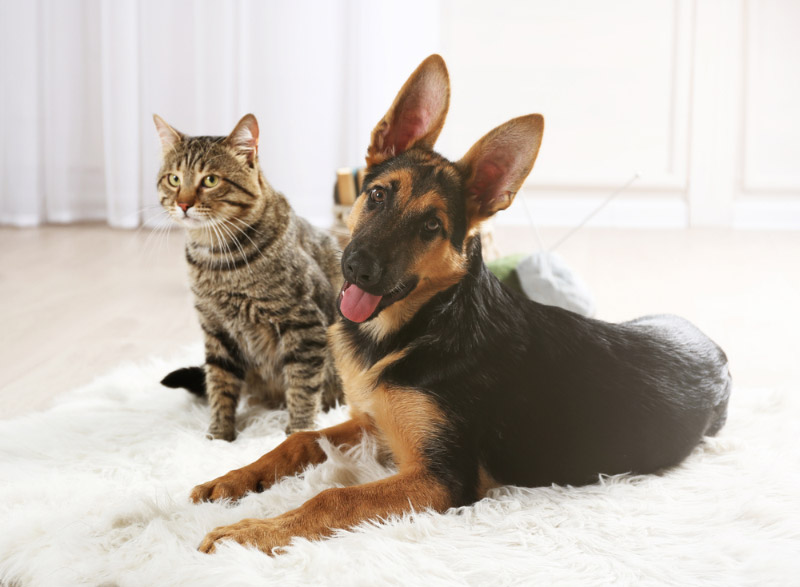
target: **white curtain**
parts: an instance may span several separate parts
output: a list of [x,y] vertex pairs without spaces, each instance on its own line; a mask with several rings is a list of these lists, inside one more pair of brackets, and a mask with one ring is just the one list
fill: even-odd
[[262,167],[272,185],[286,194],[299,213],[321,223],[328,219],[335,168],[362,164],[369,133],[406,77],[427,54],[441,50],[438,3],[421,0],[387,3],[364,0],[295,0],[291,2],[243,0],[0,0],[0,223],[27,227],[49,222],[104,220],[116,227],[134,227],[151,218],[156,211],[155,182],[159,153],[151,113],[158,113],[179,130],[191,134],[227,134],[244,113],[255,112],[261,126],[260,153]]

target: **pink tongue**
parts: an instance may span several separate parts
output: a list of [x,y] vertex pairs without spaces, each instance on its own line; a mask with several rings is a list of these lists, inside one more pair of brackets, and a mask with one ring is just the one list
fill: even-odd
[[355,285],[351,285],[343,291],[340,305],[340,309],[343,315],[351,321],[359,323],[363,322],[369,318],[375,310],[383,296],[375,296],[364,291]]

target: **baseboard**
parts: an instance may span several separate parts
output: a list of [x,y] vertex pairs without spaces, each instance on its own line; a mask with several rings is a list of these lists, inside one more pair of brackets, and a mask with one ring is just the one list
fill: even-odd
[[732,225],[734,229],[757,230],[769,229],[774,230],[800,230],[800,200],[793,198],[766,198],[760,197],[756,199],[743,199],[735,202],[733,208],[733,218]]
[[37,214],[5,214],[0,217],[0,226],[6,227],[23,228],[30,228],[42,225],[41,220]]

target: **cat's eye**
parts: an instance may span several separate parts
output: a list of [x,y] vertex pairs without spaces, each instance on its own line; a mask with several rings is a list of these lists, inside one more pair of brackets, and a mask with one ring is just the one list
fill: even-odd
[[369,193],[369,197],[371,201],[378,203],[384,202],[386,195],[386,191],[382,188],[373,188]]
[[168,181],[169,184],[174,187],[178,187],[180,184],[180,179],[177,175],[173,174],[169,174],[167,177]]
[[219,176],[213,175],[209,175],[204,177],[202,181],[202,185],[207,188],[212,188],[218,185],[220,180]]
[[437,231],[441,226],[441,221],[437,218],[431,218],[426,221],[425,226],[426,230],[432,232]]

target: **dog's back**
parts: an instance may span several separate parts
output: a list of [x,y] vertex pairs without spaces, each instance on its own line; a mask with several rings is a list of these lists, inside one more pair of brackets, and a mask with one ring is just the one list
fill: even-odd
[[[447,365],[447,381],[435,386],[450,410],[459,411],[477,446],[482,446],[482,464],[496,482],[525,485],[580,484],[596,481],[598,473],[652,473],[681,462],[705,435],[714,435],[724,424],[731,383],[726,356],[719,347],[689,322],[674,316],[650,316],[620,324],[611,324],[533,302],[505,289],[480,263],[475,279],[450,299],[441,298],[450,319],[427,319],[426,337],[434,343],[418,350],[419,356],[427,355],[426,366]],[[439,344],[443,338],[460,341],[458,346]]]
[[[436,296],[398,334],[401,339],[414,341],[405,357],[385,372],[386,379],[399,386],[431,390],[444,412],[452,415],[451,430],[440,437],[440,459],[452,459],[448,466],[455,466],[461,443],[476,447],[479,464],[497,483],[536,486],[555,483],[577,485],[596,481],[598,474],[653,473],[682,461],[705,435],[715,434],[724,423],[730,383],[726,357],[719,347],[688,322],[675,316],[651,316],[617,325],[587,318],[562,309],[538,304],[504,287],[484,266],[478,252],[473,252],[469,276],[455,287]],[[465,459],[463,475],[475,466]]]

